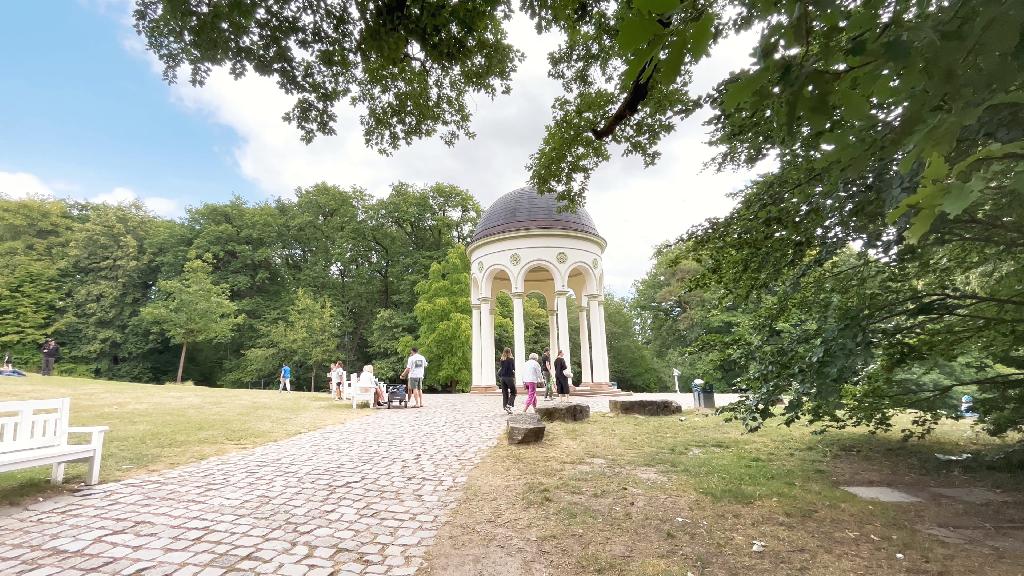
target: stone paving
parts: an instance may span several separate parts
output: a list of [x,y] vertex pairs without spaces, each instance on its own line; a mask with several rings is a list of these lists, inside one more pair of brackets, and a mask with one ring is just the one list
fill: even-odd
[[[430,396],[424,409],[378,410],[363,418],[268,445],[152,475],[101,485],[64,497],[46,500],[0,520],[0,571],[1,575],[80,576],[95,574],[213,576],[264,574],[291,576],[414,575],[446,514],[456,503],[468,472],[496,442],[506,422],[498,398],[478,395]],[[597,411],[607,411],[607,398],[582,398]],[[689,407],[688,395],[649,395],[670,397]]]

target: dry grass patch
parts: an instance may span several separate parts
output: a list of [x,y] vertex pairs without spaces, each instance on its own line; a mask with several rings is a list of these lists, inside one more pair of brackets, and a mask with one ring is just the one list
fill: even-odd
[[[894,436],[847,431],[813,437],[807,427],[772,428],[756,434],[744,434],[738,424],[724,422],[719,417],[655,418],[597,416],[582,424],[550,424],[542,446],[498,446],[470,476],[465,497],[436,538],[424,573],[437,576],[514,576],[620,574],[645,576],[765,574],[852,575],[1024,574],[1024,552],[987,543],[952,544],[920,530],[955,513],[963,523],[1022,518],[1021,475],[938,461],[931,454],[993,447],[1003,442],[974,434],[966,423],[949,423],[927,442],[904,443]],[[869,478],[887,485],[987,487],[1013,495],[1011,501],[987,506],[932,499],[926,504],[901,505],[862,501],[838,487]],[[753,540],[765,542],[765,552],[750,551]]]
[[[139,474],[178,466],[229,452],[252,447],[343,422],[367,411],[351,410],[351,404],[335,403],[324,394],[280,394],[276,392],[223,389],[187,386],[164,386],[60,377],[29,376],[25,378],[3,378],[0,382],[0,401],[71,397],[71,425],[107,425],[111,429],[106,435],[100,481],[108,482]],[[11,504],[56,490],[48,484],[50,467],[39,467],[0,474],[0,502]],[[65,479],[65,488],[84,481],[85,464],[70,464]]]

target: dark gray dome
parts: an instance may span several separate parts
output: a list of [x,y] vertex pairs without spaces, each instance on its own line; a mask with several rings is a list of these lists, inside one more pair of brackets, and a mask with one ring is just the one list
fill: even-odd
[[574,231],[600,237],[592,219],[584,209],[574,212],[559,212],[556,196],[552,194],[540,195],[532,188],[524,187],[505,194],[496,200],[484,213],[474,233],[471,243],[493,236],[512,231],[539,229]]

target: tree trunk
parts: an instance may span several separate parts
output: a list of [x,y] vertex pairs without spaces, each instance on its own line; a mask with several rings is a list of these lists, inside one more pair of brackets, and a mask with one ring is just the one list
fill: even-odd
[[310,391],[313,392],[315,391],[315,386],[316,370],[315,365],[313,365],[311,381],[311,387]]
[[177,375],[177,382],[179,385],[182,381],[182,376],[184,363],[186,354],[187,342],[183,342],[182,347]]

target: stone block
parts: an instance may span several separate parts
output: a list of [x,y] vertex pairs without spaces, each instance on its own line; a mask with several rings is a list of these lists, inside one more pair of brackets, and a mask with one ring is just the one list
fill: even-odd
[[546,422],[562,421],[563,422],[573,422],[585,420],[590,417],[590,406],[586,404],[573,402],[571,403],[545,405],[537,408],[536,412],[540,419]]
[[507,437],[510,444],[522,444],[539,442],[543,439],[545,431],[545,425],[536,414],[521,414],[508,417]]
[[680,404],[674,400],[660,399],[623,400],[611,399],[609,402],[609,411],[614,414],[629,415],[656,416],[668,416],[678,414],[682,412],[682,408]]

